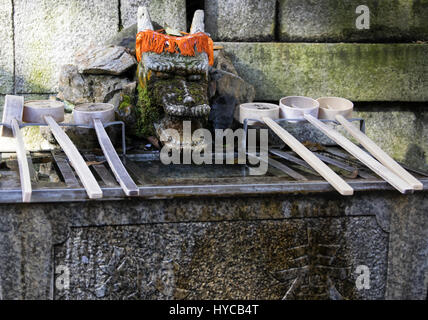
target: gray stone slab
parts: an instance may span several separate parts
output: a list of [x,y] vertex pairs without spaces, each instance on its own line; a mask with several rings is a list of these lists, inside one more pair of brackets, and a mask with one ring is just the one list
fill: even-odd
[[13,87],[14,83],[13,74],[14,70],[13,41],[13,31],[12,8],[12,0],[5,0],[0,3],[0,41],[1,45],[0,56],[0,94],[6,94],[13,93]]
[[275,39],[275,16],[276,0],[270,0],[260,1],[256,0],[205,0],[205,20],[206,32],[210,33],[214,41],[270,41]]
[[110,103],[115,95],[120,95],[120,92],[131,82],[128,78],[109,75],[79,74],[77,66],[73,65],[62,65],[59,77],[59,92],[58,96],[61,100],[65,100],[75,105],[84,103],[93,102]]
[[[428,5],[423,1],[414,0],[400,1],[387,1],[369,0],[365,1],[353,0],[344,1],[340,0],[326,0],[322,1],[302,0],[279,0],[279,35],[281,41],[299,41],[306,42],[321,41],[340,42],[369,41],[373,42],[382,41],[409,42],[407,41],[428,40]],[[360,5],[366,5],[370,11],[370,29],[357,30],[356,23],[356,18],[362,14],[356,14],[356,8]]]
[[[49,223],[44,215],[29,215],[25,212],[29,211],[25,209],[22,211],[4,211],[0,218],[0,259],[2,262],[0,268],[2,291],[3,299],[48,299],[53,297],[53,287],[51,284],[53,273],[51,260],[52,250],[52,234]],[[25,236],[17,238],[14,233],[17,212],[24,213],[21,217],[21,225],[26,229]],[[24,262],[26,261],[33,261],[29,264]]]
[[5,96],[5,95],[0,94],[0,115],[2,116],[4,106]]
[[121,0],[121,13],[122,23],[125,28],[132,26],[133,24],[137,23],[137,13],[139,5],[148,7],[152,21],[159,26],[165,26],[165,24],[182,31],[187,31],[186,14],[186,0]]
[[[72,230],[69,240],[63,245],[56,247],[55,265],[70,268],[70,289],[56,290],[56,299],[273,299],[359,299],[378,299],[384,296],[387,253],[387,234],[381,231],[374,217],[314,220],[306,219],[274,221],[160,224],[140,226],[88,228],[76,228]],[[371,269],[371,289],[359,292],[355,288],[355,268],[363,264]],[[301,282],[290,290],[294,280]]]
[[404,199],[399,205],[407,208],[407,210],[399,210],[391,217],[390,238],[390,242],[386,299],[401,300],[415,299],[426,300],[428,296],[428,220],[426,216],[428,200],[426,196],[417,199],[409,198]]
[[340,96],[355,101],[428,101],[428,95],[428,44],[342,44],[286,43],[253,43],[219,42],[230,56],[240,76],[256,88],[256,100],[278,101],[281,97],[293,95],[302,95],[316,98],[324,96]]
[[117,46],[94,46],[76,53],[74,62],[78,69],[79,73],[84,74],[97,74],[120,75],[128,71],[137,64],[136,59],[129,53],[127,51],[125,47]]
[[82,1],[56,0],[15,0],[15,7],[16,76],[17,93],[53,93],[58,91],[58,78],[61,65],[72,62],[73,55],[77,50],[92,44],[103,43],[118,31],[119,25],[118,1],[100,1],[96,0]]
[[[421,156],[426,158],[424,159],[427,159],[428,155],[428,151],[426,151],[428,148],[428,126],[426,125],[428,122],[428,114],[426,113],[425,113],[421,115],[421,120],[423,123],[422,129],[421,138],[424,143],[422,147],[422,150],[423,148],[425,154],[424,154]],[[428,160],[426,160],[425,161],[427,164]]]

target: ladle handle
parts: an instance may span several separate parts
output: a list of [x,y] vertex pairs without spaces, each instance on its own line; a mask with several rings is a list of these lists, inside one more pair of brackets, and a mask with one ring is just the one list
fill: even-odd
[[338,132],[322,123],[322,122],[310,115],[304,115],[305,119],[309,121],[313,125],[320,130],[330,138],[369,168],[374,172],[381,177],[395,188],[402,193],[408,193],[413,191],[412,186],[398,176],[380,163],[345,137]]
[[346,118],[341,115],[336,115],[336,119],[347,131],[350,134],[381,163],[396,174],[407,182],[416,190],[423,190],[423,184],[401,166],[391,157],[385,152],[366,135],[358,129],[350,122]]
[[118,155],[100,119],[93,119],[94,126],[98,139],[100,145],[103,151],[105,157],[116,179],[119,183],[123,190],[127,196],[138,196],[139,190],[137,186],[128,173]]
[[23,202],[31,202],[32,190],[31,179],[25,146],[18,122],[16,119],[12,119],[11,122],[12,131],[16,141],[16,151],[19,170]]
[[277,124],[276,122],[269,118],[264,117],[262,120],[295,152],[301,157],[316,171],[330,183],[340,194],[345,195],[353,195],[354,189],[347,183],[307,148],[288,132]]
[[81,181],[90,199],[95,199],[102,198],[103,193],[99,185],[85,161],[73,143],[70,139],[64,132],[61,128],[51,116],[45,116],[44,119],[51,129],[53,134],[70,161]]

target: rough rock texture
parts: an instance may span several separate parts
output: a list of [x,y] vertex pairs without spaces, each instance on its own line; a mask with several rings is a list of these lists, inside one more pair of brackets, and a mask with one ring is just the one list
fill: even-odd
[[230,58],[225,52],[224,50],[215,50],[214,53],[214,63],[212,68],[215,69],[224,71],[238,75],[237,71]]
[[108,103],[113,102],[118,103],[118,96],[123,88],[131,82],[128,78],[106,75],[88,75],[80,74],[76,66],[72,65],[66,65],[61,68],[59,80],[59,86],[60,90],[58,97],[62,100],[66,100],[74,104],[79,104],[89,102],[97,102]]
[[[8,0],[0,2],[0,41],[1,45],[0,56],[0,94],[7,94],[13,92],[13,67],[14,63],[13,58],[13,32],[12,9],[12,1]],[[3,108],[3,104],[0,100],[0,108]]]
[[52,150],[59,147],[47,139],[45,137],[42,133],[45,127],[27,127],[22,129],[22,133],[27,151],[31,151]]
[[210,33],[214,41],[270,41],[274,39],[275,34],[275,12],[276,0],[270,0],[260,1],[256,0],[205,0],[205,16],[206,32]]
[[[43,134],[43,127],[27,127],[21,129],[22,134],[24,139],[25,146],[27,151],[32,151],[53,150],[58,146],[47,140]],[[4,137],[0,137],[0,152],[15,152],[16,148],[16,140],[13,138]],[[20,185],[16,186],[19,187]]]
[[194,11],[194,14],[190,29],[190,33],[192,34],[200,32],[205,32],[205,15],[204,10],[199,10],[201,9]]
[[213,66],[210,70],[209,75],[212,83],[214,82],[211,87],[215,88],[215,94],[221,96],[226,95],[234,97],[238,104],[254,101],[255,95],[255,88],[250,84],[243,80],[239,75],[230,58],[225,54],[223,50],[215,51],[215,58]]
[[137,28],[137,24],[134,24],[129,27],[124,29],[118,33],[113,37],[106,42],[106,45],[110,45],[126,47],[130,50],[135,52],[136,42]]
[[[414,206],[422,205],[425,209],[404,211],[398,209],[397,214],[391,216],[390,241],[390,249],[388,255],[389,260],[386,299],[407,300],[417,296],[428,298],[427,287],[428,289],[428,263],[422,264],[417,263],[419,258],[425,259],[426,263],[428,259],[428,221],[424,216],[426,217],[426,209],[428,197],[412,200]],[[397,204],[405,206],[406,204]]]
[[428,101],[428,95],[428,44],[324,44],[280,43],[231,43],[223,42],[218,44],[224,46],[240,76],[256,88],[256,100],[276,101],[285,96],[294,95],[303,95],[316,98],[322,96],[341,96],[356,101]]
[[5,99],[5,95],[0,94],[0,114],[2,114],[4,106]]
[[215,129],[223,129],[230,128],[233,121],[236,106],[242,103],[251,102],[255,99],[255,91],[254,87],[242,79],[238,74],[229,57],[225,54],[223,50],[214,51],[214,63],[209,72],[209,95],[211,106],[211,112],[209,118],[212,122]]
[[[374,217],[362,218],[326,219],[320,222],[316,219],[248,222],[186,223],[132,227],[79,228],[73,229],[69,241],[57,249],[55,264],[69,266],[71,277],[70,290],[58,294],[57,298],[76,299],[253,299],[323,299],[382,298],[385,288],[386,254],[387,234],[380,230]],[[354,269],[363,262],[373,270],[370,294],[356,293]],[[298,279],[302,282],[288,293],[294,279]],[[320,288],[305,288],[309,283]],[[322,252],[327,257],[316,256]],[[308,267],[314,269],[307,272]],[[363,254],[370,251],[370,255]]]
[[86,48],[76,53],[74,63],[78,68],[79,73],[84,74],[120,75],[131,69],[132,67],[136,66],[137,62],[135,58],[127,51],[125,47],[117,46],[110,46],[106,47],[102,46],[91,46],[93,47]]
[[155,27],[160,26],[164,27],[166,24],[171,27],[184,31],[186,31],[186,0],[121,0],[121,13],[122,23],[125,28],[131,26],[137,22],[137,13],[139,5],[148,7],[152,21],[155,25]]
[[138,118],[136,114],[137,96],[137,82],[132,82],[124,87],[119,97],[119,103],[115,110],[116,120],[123,121],[126,125],[126,130],[129,135],[137,130],[137,124]]
[[249,84],[237,75],[232,73],[220,70],[214,70],[210,72],[211,81],[215,81],[216,93],[221,96],[226,95],[233,96],[236,100],[238,104],[249,102],[253,101],[255,97],[255,90],[253,86]]
[[217,96],[212,100],[211,105],[211,111],[209,117],[209,119],[212,123],[214,129],[225,129],[232,128],[235,110],[237,103],[236,99],[232,96],[228,95],[220,95],[222,96]]
[[96,0],[80,1],[58,0],[15,0],[14,5],[16,58],[15,56],[16,70],[16,83],[18,93],[53,93],[58,91],[58,78],[61,66],[72,61],[72,55],[79,49],[91,43],[98,44],[103,42],[117,32],[119,23],[118,8],[118,1],[100,1]]
[[[344,1],[340,0],[326,0],[322,1],[304,0],[279,0],[279,35],[281,41],[300,41],[304,42],[321,41],[337,42],[370,41],[375,42],[379,41],[402,42],[422,40],[428,40],[428,6],[426,1],[413,0],[399,1],[387,1],[369,0],[365,1],[353,0]],[[362,14],[356,14],[356,8],[364,3],[370,10],[370,30],[360,30],[356,28],[356,18]]]

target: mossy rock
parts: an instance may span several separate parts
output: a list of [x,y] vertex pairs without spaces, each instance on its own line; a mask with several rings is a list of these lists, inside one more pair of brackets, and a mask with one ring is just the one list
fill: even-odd
[[138,86],[138,99],[136,111],[137,119],[137,126],[135,134],[139,137],[143,137],[156,136],[155,131],[154,124],[161,119],[162,113],[162,109],[153,102],[149,95],[148,88],[144,87]]

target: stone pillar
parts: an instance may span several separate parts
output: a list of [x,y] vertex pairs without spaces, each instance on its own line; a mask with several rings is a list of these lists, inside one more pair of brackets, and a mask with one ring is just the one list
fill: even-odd
[[416,197],[402,197],[402,201],[398,202],[391,215],[390,234],[388,261],[388,273],[387,282],[386,299],[391,299],[404,300],[413,299],[424,300],[428,298],[427,294],[428,282],[428,217],[427,213],[428,203],[428,198],[425,192],[422,196]]
[[0,224],[0,265],[1,295],[3,299],[53,299],[52,283],[53,275],[52,271],[53,263],[52,259],[53,253],[53,248],[51,223],[41,211],[33,211],[31,206],[18,205],[14,206],[8,206],[2,205],[1,209]]

